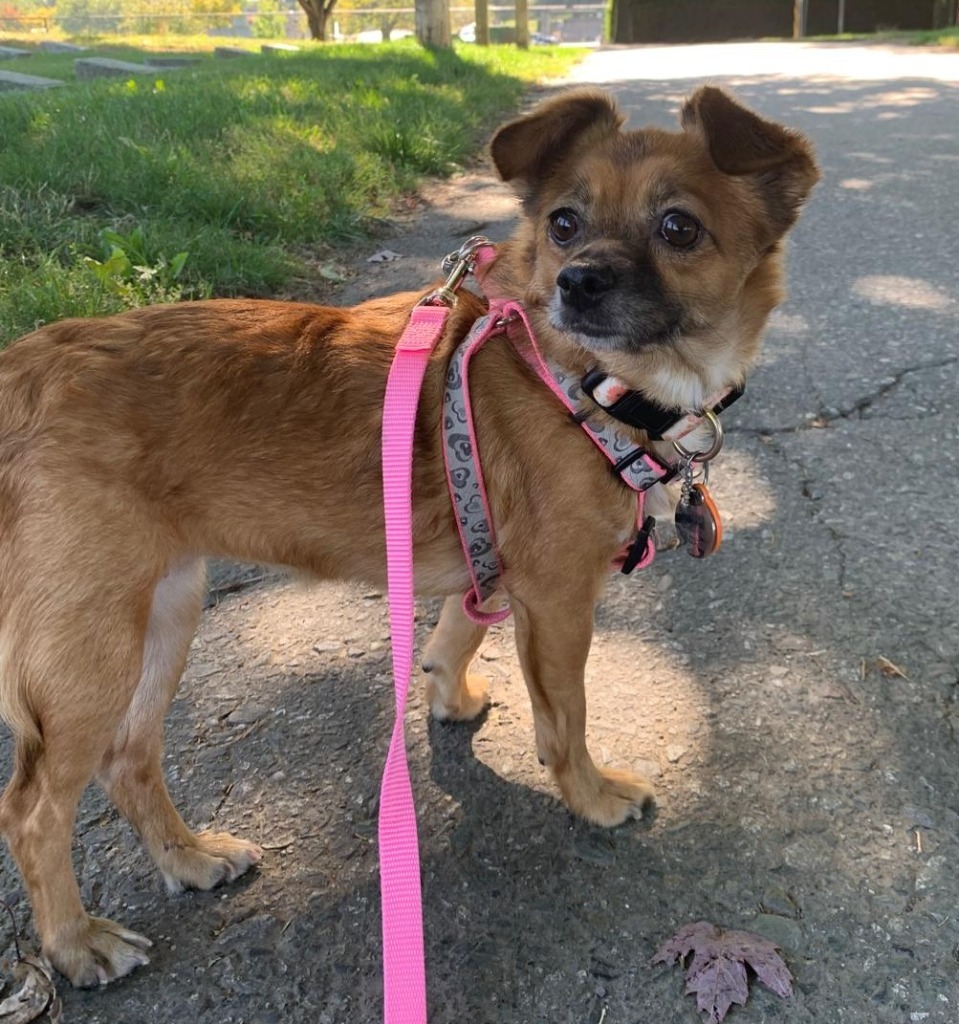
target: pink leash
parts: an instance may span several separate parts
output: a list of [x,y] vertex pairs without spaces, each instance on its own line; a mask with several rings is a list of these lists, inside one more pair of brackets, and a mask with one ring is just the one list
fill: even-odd
[[[457,287],[470,269],[482,270],[495,254],[486,238],[470,239],[458,252],[448,257],[450,274],[445,284],[417,304],[398,343],[386,386],[382,427],[382,467],[391,645],[394,671],[396,716],[382,780],[379,810],[379,850],[382,924],[385,1024],[427,1024],[425,960],[420,865],[416,817],[405,744],[405,708],[412,674],[414,634],[414,589],[412,507],[412,454],[418,401],[429,358],[442,335]],[[532,352],[521,348],[528,362],[557,397],[571,410],[572,403],[545,362],[520,303],[492,303],[490,322],[499,327],[518,320],[525,326]],[[498,621],[509,612],[479,613],[475,599],[484,597],[473,569],[474,584],[464,607],[478,621]],[[614,458],[603,442],[587,424],[587,433],[608,458]],[[639,492],[639,513],[642,520],[642,488],[623,480]],[[652,559],[654,550],[650,544],[640,566]],[[477,346],[494,332],[489,330],[477,339]]]
[[426,989],[419,850],[415,810],[406,754],[404,720],[407,696],[412,674],[414,627],[414,596],[412,514],[412,450],[418,400],[429,357],[441,335],[449,311],[446,306],[417,305],[399,343],[388,380],[384,406],[382,434],[383,483],[392,656],[394,669],[396,716],[381,786],[379,814],[379,842],[384,970],[384,1017],[386,1024],[427,1024]]
[[386,386],[382,427],[383,489],[391,643],[394,672],[396,718],[381,783],[378,825],[382,924],[385,1024],[427,1024],[425,962],[419,848],[415,810],[405,744],[405,708],[412,674],[414,635],[414,587],[412,509],[412,458],[418,400],[430,355],[442,335],[456,292],[463,278],[480,258],[492,259],[492,247],[486,238],[474,237],[443,263],[450,273],[444,285],[424,298],[415,308],[398,343]]

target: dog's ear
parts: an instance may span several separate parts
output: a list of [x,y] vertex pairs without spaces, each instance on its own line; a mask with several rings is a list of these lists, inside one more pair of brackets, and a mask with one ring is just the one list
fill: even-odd
[[803,134],[762,118],[738,103],[721,89],[707,86],[697,90],[684,105],[680,116],[684,130],[703,134],[712,159],[721,172],[731,175],[753,177],[759,185],[777,230],[782,234],[795,222],[802,206],[819,177],[812,145]]
[[505,125],[494,136],[491,143],[491,155],[502,180],[516,184],[521,195],[527,197],[535,185],[543,181],[561,164],[585,144],[618,131],[624,120],[608,93],[593,89],[577,89],[541,104],[529,114]]

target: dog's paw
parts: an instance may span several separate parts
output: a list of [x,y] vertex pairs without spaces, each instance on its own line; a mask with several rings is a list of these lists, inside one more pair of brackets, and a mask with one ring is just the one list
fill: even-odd
[[258,845],[235,837],[228,833],[207,831],[193,835],[193,843],[167,850],[160,868],[169,890],[175,893],[188,888],[207,890],[233,881],[263,859],[263,850]]
[[590,770],[577,772],[571,770],[557,774],[557,780],[567,804],[572,811],[593,824],[604,827],[615,827],[630,819],[639,819],[655,802],[655,792],[653,786],[645,779],[631,772],[612,769],[598,769],[590,764]]
[[107,919],[87,916],[77,931],[75,938],[57,941],[51,944],[44,944],[44,952],[56,969],[77,988],[91,988],[105,985],[132,972],[136,968],[150,963],[145,951],[153,945],[148,939]]
[[463,683],[453,694],[449,693],[433,678],[428,676],[426,694],[432,715],[439,721],[467,721],[475,719],[485,710],[489,701],[489,680],[482,676],[468,673]]

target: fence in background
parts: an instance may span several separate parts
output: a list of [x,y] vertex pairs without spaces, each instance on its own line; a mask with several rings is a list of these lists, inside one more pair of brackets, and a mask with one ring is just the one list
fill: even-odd
[[[276,13],[249,11],[234,15],[195,13],[184,19],[182,12],[165,13],[161,4],[147,15],[127,17],[117,14],[72,15],[58,20],[55,14],[14,15],[0,7],[0,31],[28,34],[45,34],[56,28],[75,35],[118,34],[146,34],[183,31],[238,38],[262,37],[266,38],[309,39],[306,17],[301,11],[283,11]],[[567,3],[529,6],[530,27],[534,42],[600,42],[604,33],[606,6],[602,3]],[[331,19],[334,39],[360,38],[369,41],[411,34],[415,26],[414,7],[376,7],[372,5],[360,8],[335,7]],[[489,7],[493,42],[512,43],[516,12],[513,4]],[[454,34],[466,29],[462,38],[470,39],[469,27],[474,21],[474,7],[456,6],[450,8]]]

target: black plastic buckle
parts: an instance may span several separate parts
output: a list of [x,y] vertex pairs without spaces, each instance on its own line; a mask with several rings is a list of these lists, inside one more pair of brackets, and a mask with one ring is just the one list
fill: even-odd
[[[657,403],[647,400],[640,391],[630,390],[610,406],[604,406],[594,398],[595,389],[610,375],[600,368],[594,368],[586,373],[581,381],[581,387],[594,403],[615,419],[645,431],[652,440],[661,440],[666,432],[686,414],[680,409],[665,409]],[[736,401],[744,392],[744,385],[733,390],[710,410],[717,415]]]
[[601,369],[595,368],[586,373],[581,381],[582,390],[601,408],[614,418],[629,425],[643,430],[654,440],[662,439],[662,435],[679,417],[675,410],[664,409],[659,405],[648,400],[638,391],[631,389],[611,405],[603,405],[594,398],[594,391],[609,375]]
[[[620,476],[635,462],[644,457],[652,461],[661,472],[661,476],[657,479],[650,482],[643,490],[647,489],[657,483],[668,483],[677,473],[677,468],[666,463],[649,450],[641,447],[637,447],[626,454],[610,467],[615,475]],[[628,486],[636,487],[635,483]]]
[[653,516],[647,516],[644,520],[641,527],[629,548],[620,571],[622,574],[629,575],[646,556],[649,546],[651,534],[657,522]]

